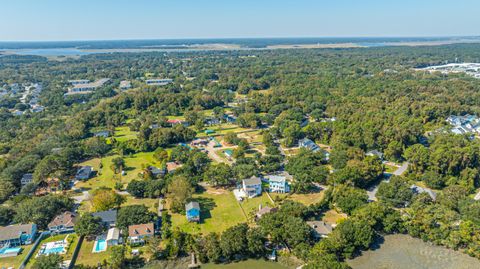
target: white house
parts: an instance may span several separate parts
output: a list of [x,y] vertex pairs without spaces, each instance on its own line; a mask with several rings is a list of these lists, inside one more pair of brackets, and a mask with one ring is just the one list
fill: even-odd
[[173,82],[173,80],[171,79],[149,79],[145,81],[147,85],[154,86],[164,86],[169,84]]
[[33,174],[31,173],[26,173],[28,174],[24,174],[21,179],[21,185],[22,187],[32,182],[33,182]]
[[242,182],[242,188],[245,193],[247,197],[251,198],[261,195],[262,189],[262,183],[260,178],[253,176],[252,177],[248,179],[244,179]]
[[111,246],[118,245],[120,242],[121,244],[120,230],[117,228],[110,228],[107,233],[106,240],[107,246]]
[[290,186],[285,176],[275,175],[270,175],[265,177],[269,180],[269,192],[280,193],[286,193],[290,192]]

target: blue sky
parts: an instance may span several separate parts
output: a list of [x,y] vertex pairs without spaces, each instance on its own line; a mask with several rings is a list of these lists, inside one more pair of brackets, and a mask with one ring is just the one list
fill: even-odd
[[453,36],[480,35],[480,1],[476,0],[0,0],[0,41],[41,40],[153,39],[172,38],[265,37],[352,37],[375,36]]

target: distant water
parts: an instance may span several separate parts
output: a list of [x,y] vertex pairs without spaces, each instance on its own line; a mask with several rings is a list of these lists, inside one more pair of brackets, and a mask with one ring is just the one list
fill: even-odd
[[384,42],[379,42],[375,43],[371,42],[359,42],[361,43],[357,43],[357,45],[367,47],[384,47],[388,45]]
[[34,49],[14,50],[10,50],[16,54],[23,55],[27,55],[48,56],[79,56],[91,54],[93,52],[84,51],[74,48],[53,48],[49,49]]
[[387,235],[384,242],[380,244],[378,249],[363,252],[362,255],[352,260],[348,260],[348,264],[354,269],[444,269],[476,269],[480,268],[480,260],[469,256],[466,254],[439,246],[435,246],[416,238],[411,237],[407,235]]

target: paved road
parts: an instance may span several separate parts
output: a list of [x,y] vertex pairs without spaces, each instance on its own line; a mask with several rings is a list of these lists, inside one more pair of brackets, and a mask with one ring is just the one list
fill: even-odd
[[400,176],[408,169],[409,162],[405,162],[402,166],[400,166],[392,173],[384,173],[385,177],[385,180],[383,180],[378,184],[374,186],[373,186],[367,190],[367,194],[369,198],[370,201],[377,201],[376,194],[378,190],[378,188],[381,182],[389,182],[390,177],[391,175]]
[[410,163],[406,162],[391,174],[394,174],[392,175],[401,176],[408,168],[409,164]]

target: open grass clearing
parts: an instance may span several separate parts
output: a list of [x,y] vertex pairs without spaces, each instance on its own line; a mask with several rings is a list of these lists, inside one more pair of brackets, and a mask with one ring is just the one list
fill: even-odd
[[[125,185],[134,179],[137,179],[140,172],[146,167],[150,165],[160,165],[153,156],[154,152],[144,152],[126,156],[124,158],[126,165],[125,169],[126,174],[123,176],[120,174],[115,174],[111,168],[113,158],[119,157],[119,155],[114,155],[105,157],[100,160],[98,158],[87,161],[78,165],[91,165],[97,173],[96,176],[86,181],[77,183],[76,188],[83,188],[89,190],[94,190],[103,187],[114,188],[116,182],[120,182]],[[102,164],[102,168],[100,168],[100,163]]]
[[89,241],[85,240],[84,240],[80,249],[79,254],[77,258],[76,265],[82,264],[83,265],[95,266],[102,263],[105,260],[109,261],[108,260],[111,252],[111,248],[109,246],[106,251],[101,252],[93,253],[92,252],[94,245],[94,240]]
[[295,193],[289,194],[270,193],[271,196],[273,200],[278,199],[275,197],[277,197],[282,200],[286,200],[284,199],[295,201],[303,204],[307,206],[320,202],[323,199],[324,195],[324,191],[319,191],[317,192],[313,192],[302,194]]
[[123,127],[119,127],[115,128],[115,132],[113,138],[115,138],[118,142],[122,142],[132,140],[137,138],[138,132],[133,131],[132,132],[128,126],[121,126]]
[[324,222],[332,225],[336,225],[337,224],[341,221],[347,218],[347,215],[343,213],[340,213],[333,209],[326,212],[325,213],[322,219]]
[[222,232],[228,228],[240,223],[246,222],[246,219],[241,210],[232,192],[228,190],[207,187],[205,191],[193,195],[193,199],[200,203],[201,211],[201,223],[189,223],[184,214],[170,213],[171,215],[172,226],[177,227],[186,232],[197,234],[199,233],[206,234],[213,232]]

